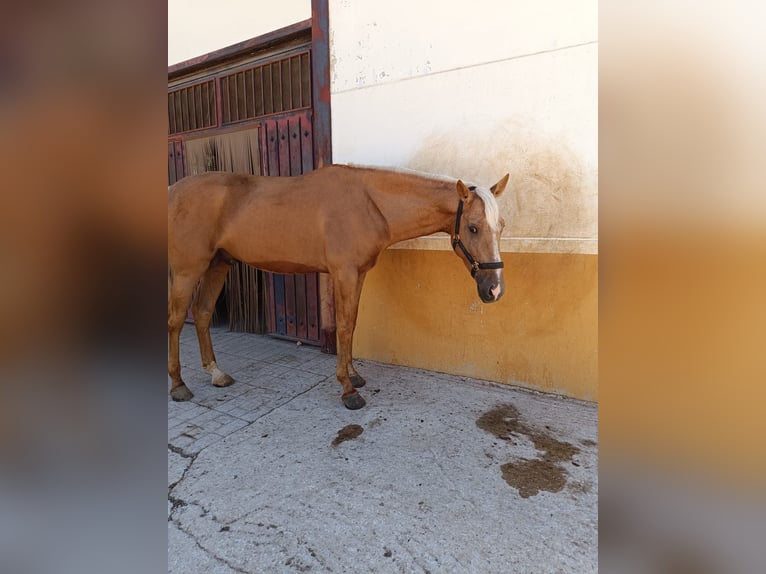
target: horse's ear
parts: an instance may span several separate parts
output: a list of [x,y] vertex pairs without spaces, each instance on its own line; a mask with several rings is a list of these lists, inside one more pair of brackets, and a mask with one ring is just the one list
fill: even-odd
[[457,192],[459,199],[466,203],[466,204],[470,202],[473,196],[472,192],[469,189],[461,180],[457,180]]
[[506,174],[503,178],[490,188],[491,191],[495,197],[500,196],[504,190],[509,180],[509,174]]

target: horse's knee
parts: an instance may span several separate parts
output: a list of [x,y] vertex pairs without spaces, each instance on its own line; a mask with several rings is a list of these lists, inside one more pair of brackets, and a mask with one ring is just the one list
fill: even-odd
[[207,310],[203,310],[196,307],[192,307],[192,312],[195,322],[198,326],[206,326],[210,324],[212,317],[212,312]]
[[171,333],[177,332],[181,330],[185,322],[185,318],[182,314],[181,316],[171,315],[168,320],[168,331]]

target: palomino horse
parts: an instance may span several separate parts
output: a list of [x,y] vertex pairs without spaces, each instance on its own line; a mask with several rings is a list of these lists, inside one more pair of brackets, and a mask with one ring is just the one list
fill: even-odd
[[195,286],[200,286],[192,308],[204,369],[212,375],[212,385],[223,387],[234,383],[231,377],[220,370],[215,360],[209,328],[212,313],[231,261],[235,259],[264,270],[281,273],[329,272],[335,297],[337,340],[337,361],[336,376],[342,387],[342,402],[348,409],[359,409],[366,403],[356,389],[366,383],[352,366],[352,342],[361,290],[366,273],[373,267],[382,251],[396,242],[438,232],[451,233],[453,248],[474,277],[481,300],[487,303],[499,300],[505,289],[499,252],[499,237],[504,224],[495,199],[506,188],[508,174],[489,189],[465,185],[462,181],[399,171],[332,165],[298,177],[265,177],[213,172],[186,177],[169,188],[168,229],[169,289],[168,310],[170,396],[175,400],[189,400],[193,395],[180,377],[179,338]]

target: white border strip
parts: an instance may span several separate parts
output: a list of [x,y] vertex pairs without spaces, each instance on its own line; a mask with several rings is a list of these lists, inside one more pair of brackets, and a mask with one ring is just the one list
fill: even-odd
[[[598,238],[551,238],[529,237],[501,237],[500,251],[506,253],[557,253],[580,254],[598,254]],[[444,251],[452,251],[449,235],[438,234],[404,241],[392,245],[389,249],[410,249]]]

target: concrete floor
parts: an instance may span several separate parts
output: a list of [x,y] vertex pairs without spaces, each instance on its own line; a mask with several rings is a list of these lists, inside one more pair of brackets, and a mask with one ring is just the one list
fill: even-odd
[[238,381],[225,389],[213,387],[201,367],[193,328],[187,325],[181,337],[183,376],[195,396],[189,403],[168,402],[168,566],[171,573],[371,572],[568,573],[597,572],[597,407],[591,404],[455,376],[358,360],[358,369],[368,382],[361,391],[368,405],[359,411],[347,411],[340,402],[340,386],[334,378],[335,359],[313,348],[275,339],[215,329],[213,335],[219,366]]

